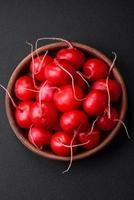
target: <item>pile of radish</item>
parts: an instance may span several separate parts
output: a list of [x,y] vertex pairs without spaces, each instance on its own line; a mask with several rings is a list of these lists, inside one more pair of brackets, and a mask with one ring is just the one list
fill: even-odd
[[110,72],[110,68],[103,60],[91,56],[87,57],[82,51],[70,45],[68,48],[60,48],[53,57],[48,52],[45,54],[35,56],[31,59],[31,63],[29,65],[29,73],[26,74],[20,77],[16,80],[14,91],[18,101],[15,110],[15,118],[18,126],[25,130],[28,139],[33,146],[44,151],[51,151],[59,156],[70,156],[71,152],[77,155],[77,153],[95,148],[115,127],[119,118],[118,103],[121,97],[121,88],[118,82],[115,80]]

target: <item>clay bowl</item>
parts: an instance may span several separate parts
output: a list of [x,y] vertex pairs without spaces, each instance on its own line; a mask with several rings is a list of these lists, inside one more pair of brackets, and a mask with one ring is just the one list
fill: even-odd
[[[26,131],[25,131],[18,127],[18,126],[15,121],[14,116],[14,109],[8,95],[6,95],[5,102],[7,116],[11,127],[13,131],[19,140],[29,149],[35,153],[43,157],[56,160],[69,161],[71,157],[64,157],[58,156],[51,152],[47,151],[42,151],[36,148],[30,143],[26,137]],[[121,125],[119,122],[114,129],[114,130],[110,132],[106,138],[95,148],[91,150],[81,152],[76,155],[73,156],[73,160],[76,160],[85,158],[93,155],[98,152],[99,152],[110,143],[111,143],[114,138],[119,132]],[[15,98],[14,93],[14,86],[15,82],[19,76],[28,72],[28,66],[31,60],[31,54],[30,54],[24,58],[18,65],[15,69],[13,73],[10,78],[7,88],[10,94]],[[120,102],[119,108],[120,112],[120,120],[124,120],[127,108],[127,97],[126,88],[122,77],[116,67],[114,67],[113,71],[113,75],[116,80],[120,83],[122,91],[122,96]],[[87,56],[94,56],[99,58],[105,61],[108,65],[109,67],[111,64],[111,60],[105,55],[101,52],[89,46],[83,44],[77,43],[74,42],[73,45],[84,52]],[[58,50],[63,47],[66,47],[66,44],[62,42],[58,42],[58,43],[49,44],[42,47],[38,49],[38,53],[41,54],[48,50],[50,55],[52,54],[52,55]],[[36,56],[36,52],[34,52],[34,56]]]

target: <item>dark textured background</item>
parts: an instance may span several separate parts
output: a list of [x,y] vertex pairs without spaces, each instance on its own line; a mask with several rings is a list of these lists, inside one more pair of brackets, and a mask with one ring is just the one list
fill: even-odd
[[[29,48],[25,43],[26,40],[34,42],[36,38],[44,36],[55,36],[85,43],[104,51],[108,55],[112,57],[111,53],[112,49],[118,53],[118,66],[125,80],[127,86],[129,98],[129,109],[127,117],[127,123],[130,133],[134,138],[134,126],[133,122],[134,118],[134,97],[133,93],[134,57],[134,7],[132,1],[128,0],[113,1],[77,0],[79,1],[49,0],[39,0],[19,1],[0,0],[0,83],[6,85],[11,74],[18,62],[29,53]],[[5,112],[4,105],[4,93],[1,89],[0,94],[0,172],[0,200],[70,200],[74,199],[81,200],[134,200],[134,143],[128,140],[123,129],[113,143],[100,154],[92,158],[74,163],[69,174],[62,175],[61,172],[67,167],[66,163],[56,162],[38,157],[24,147],[15,137],[8,123]]]

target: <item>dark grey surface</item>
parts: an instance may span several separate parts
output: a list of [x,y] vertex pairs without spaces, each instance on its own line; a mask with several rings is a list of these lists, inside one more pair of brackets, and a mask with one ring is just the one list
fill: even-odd
[[[29,53],[29,47],[24,44],[26,40],[34,42],[36,38],[44,36],[52,36],[63,37],[71,40],[89,44],[103,51],[112,57],[111,53],[112,49],[118,53],[118,66],[126,82],[129,98],[129,111],[127,117],[127,123],[130,133],[134,138],[134,127],[133,123],[134,117],[133,111],[134,111],[133,77],[134,73],[134,8],[132,1],[89,1],[85,0],[81,1],[61,1],[43,0],[37,1],[33,0],[29,1],[7,1],[0,0],[0,83],[6,85],[13,70],[20,60]],[[62,175],[61,172],[67,167],[66,163],[57,162],[41,158],[26,149],[15,137],[8,123],[4,108],[4,93],[1,89],[0,94],[0,172],[0,200],[64,200],[68,199],[87,200],[134,200],[134,142],[130,142],[127,138],[123,129],[112,144],[100,154],[92,158],[74,163],[69,174]]]

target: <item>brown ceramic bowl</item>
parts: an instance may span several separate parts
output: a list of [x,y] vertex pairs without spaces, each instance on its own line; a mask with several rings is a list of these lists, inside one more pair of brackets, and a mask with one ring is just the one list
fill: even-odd
[[[61,160],[66,161],[70,160],[70,157],[64,157],[58,156],[51,152],[39,150],[32,145],[25,136],[27,134],[22,129],[18,127],[14,118],[14,109],[8,95],[6,95],[5,103],[7,116],[11,127],[18,139],[29,149],[35,153],[46,158],[57,160]],[[73,160],[76,160],[85,158],[93,155],[98,152],[99,152],[111,142],[118,133],[121,127],[121,123],[118,123],[114,129],[114,130],[110,132],[106,138],[95,148],[91,150],[81,152],[78,154],[73,156]],[[28,67],[31,60],[31,54],[29,54],[29,55],[25,57],[15,69],[9,81],[7,88],[11,95],[15,98],[14,93],[14,86],[15,82],[19,76],[28,72],[29,67]],[[122,96],[121,98],[119,107],[120,111],[120,120],[124,120],[127,108],[127,97],[126,88],[122,77],[116,67],[114,67],[113,71],[113,75],[116,80],[120,83],[122,91]],[[105,55],[101,52],[89,46],[83,44],[77,43],[74,42],[73,45],[82,51],[87,55],[89,55],[97,57],[105,61],[108,65],[109,67],[111,64],[111,60]],[[49,44],[42,47],[38,49],[38,53],[41,54],[48,50],[50,54],[54,54],[57,50],[63,47],[66,47],[66,44],[62,42],[58,42],[58,43]],[[33,55],[36,55],[35,51]]]

